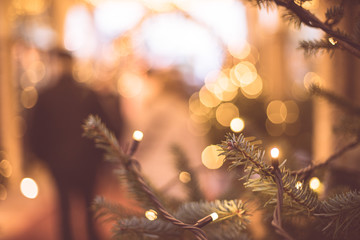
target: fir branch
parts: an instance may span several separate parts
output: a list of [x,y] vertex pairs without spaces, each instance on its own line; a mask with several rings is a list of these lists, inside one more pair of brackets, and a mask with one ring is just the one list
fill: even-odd
[[340,22],[340,21],[343,17],[344,13],[344,9],[343,6],[334,6],[329,8],[328,8],[325,14],[326,19],[325,24],[331,26],[336,24]]
[[355,191],[353,192],[349,192],[337,195],[327,200],[324,200],[322,203],[321,213],[315,215],[321,218],[327,225],[322,229],[326,234],[330,235],[335,239],[354,239],[358,237],[360,233],[360,191]]
[[129,237],[134,237],[134,239],[144,239],[144,236],[148,236],[157,239],[175,239],[180,237],[183,231],[183,230],[168,222],[158,219],[151,221],[145,218],[131,217],[133,218],[118,220],[114,226],[113,230],[114,232],[113,239],[129,239]]
[[214,212],[218,214],[219,218],[204,228],[204,232],[205,231],[209,239],[217,240],[228,239],[247,239],[246,227],[249,222],[249,212],[247,209],[245,204],[240,200],[216,200],[212,202],[192,202],[183,204],[178,210],[176,214],[177,217],[185,222],[194,223],[198,219],[208,215]]
[[320,39],[322,40],[318,40],[306,41],[304,40],[299,42],[299,48],[303,49],[306,55],[310,55],[315,54],[320,51],[323,51],[330,52],[337,48],[337,46],[330,43],[328,39]]
[[[199,227],[187,224],[177,219],[171,214],[167,211],[159,200],[155,195],[152,190],[147,184],[145,180],[142,176],[139,169],[140,164],[129,155],[124,154],[121,149],[116,140],[110,132],[101,121],[99,117],[95,117],[90,115],[86,121],[83,127],[85,132],[84,135],[95,140],[96,145],[101,148],[105,150],[108,155],[113,159],[118,159],[120,164],[122,164],[123,169],[125,169],[128,177],[131,179],[130,183],[135,189],[138,188],[142,191],[136,191],[138,197],[144,196],[145,194],[146,198],[141,200],[145,205],[150,204],[154,206],[163,218],[167,220],[173,224],[185,230],[189,230],[195,235],[197,239],[202,240],[206,240],[207,238],[204,231]],[[134,152],[130,151],[131,156]],[[139,144],[136,141],[135,144]],[[131,149],[135,149],[132,146]]]
[[200,201],[201,199],[205,199],[204,195],[199,186],[199,182],[198,179],[197,174],[194,170],[194,168],[190,167],[189,162],[189,160],[182,149],[177,145],[172,145],[171,149],[173,153],[174,153],[176,166],[179,171],[184,171],[188,173],[189,173],[191,178],[189,182],[184,184],[186,187],[189,197],[192,201]]
[[314,165],[310,165],[302,169],[290,172],[294,175],[300,176],[301,179],[306,179],[308,175],[309,177],[313,171],[314,172],[317,169],[328,166],[330,163],[337,159],[350,150],[356,147],[360,144],[360,138],[357,138],[356,140],[348,144],[332,155],[323,162]]
[[[261,1],[261,3],[266,2],[269,6],[273,1],[277,5],[285,8],[295,14],[300,21],[304,24],[310,27],[320,29],[328,35],[338,42],[336,44],[341,48],[346,50],[360,59],[360,43],[356,41],[348,36],[341,33],[338,29],[336,30],[332,29],[332,25],[328,23],[331,21],[329,19],[328,22],[323,22],[317,17],[312,13],[301,6],[301,4],[298,4],[293,1],[287,0],[270,0],[266,1]],[[328,10],[328,17],[335,17],[335,13],[339,14],[339,9]],[[337,17],[341,17],[339,15],[332,21],[338,21]],[[291,17],[290,20],[294,20],[294,17]],[[259,8],[262,5],[258,3]],[[285,15],[288,16],[288,14]]]
[[[246,140],[242,134],[237,137],[233,134],[227,134],[226,139],[220,146],[222,149],[225,156],[225,161],[232,161],[231,167],[244,166],[244,171],[248,173],[245,183],[244,182],[245,187],[249,187],[253,188],[253,191],[260,191],[271,196],[270,203],[276,202],[276,197],[277,189],[275,181],[275,176],[273,172],[273,167],[267,164],[264,159],[264,152],[256,145],[254,145]],[[302,209],[302,211],[307,213],[316,211],[318,209],[319,203],[316,193],[311,190],[307,185],[301,188],[297,188],[295,184],[299,181],[296,176],[293,176],[290,171],[286,169],[284,164],[280,164],[279,168],[281,171],[284,194],[284,203],[286,206],[291,208],[295,205],[295,209]],[[259,178],[252,179],[249,177],[254,174],[258,174]]]
[[337,106],[341,109],[346,111],[352,115],[355,115],[360,116],[360,107],[356,105],[352,102],[328,90],[322,88],[315,84],[311,84],[309,88],[309,91],[312,95],[324,98],[331,103]]
[[115,220],[125,216],[130,216],[130,211],[119,204],[110,202],[106,200],[102,197],[100,196],[96,196],[94,200],[93,199],[92,209],[95,213],[95,218],[101,218],[107,216],[106,220]]

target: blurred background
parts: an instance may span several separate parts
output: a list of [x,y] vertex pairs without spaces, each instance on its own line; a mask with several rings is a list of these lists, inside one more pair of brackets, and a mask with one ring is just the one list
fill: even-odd
[[[108,124],[125,147],[130,142],[133,130],[141,130],[145,136],[136,155],[142,166],[143,173],[163,192],[179,199],[187,200],[180,183],[192,180],[188,172],[179,172],[174,165],[174,154],[170,147],[175,144],[184,151],[200,179],[200,185],[208,200],[216,199],[232,187],[226,168],[217,155],[217,146],[228,132],[242,133],[261,139],[266,150],[276,146],[280,149],[280,157],[288,160],[289,166],[295,169],[326,158],[345,141],[334,136],[333,125],[340,115],[324,101],[310,98],[306,90],[307,84],[315,82],[355,102],[359,101],[356,81],[358,61],[344,52],[337,52],[330,58],[327,54],[307,57],[298,48],[298,41],[321,38],[322,32],[305,27],[295,29],[281,18],[283,12],[274,7],[260,10],[246,1],[222,0],[1,0],[0,5],[0,120],[0,238],[8,240],[23,239],[62,239],[59,221],[61,196],[55,169],[31,148],[35,141],[43,150],[63,146],[67,140],[58,138],[53,142],[27,137],[36,125],[49,133],[56,128],[72,132],[79,130],[69,130],[67,123],[84,105],[72,113],[63,108],[75,107],[70,97],[80,95],[80,92],[51,93],[66,66],[54,49],[60,49],[71,57],[71,66],[68,75],[80,86],[93,92]],[[96,165],[99,170],[85,176],[86,170],[77,172],[79,180],[88,177],[93,180],[91,192],[131,206],[116,178],[111,176],[111,167]],[[84,214],[88,209],[76,192],[71,194],[69,222],[75,239],[88,239]],[[43,102],[51,102],[55,95],[60,99],[52,108],[58,114],[54,120],[47,115],[34,116]],[[110,239],[109,226],[97,222],[95,229],[101,239]],[[319,0],[306,3],[306,9],[322,14],[325,4]],[[67,168],[86,169],[87,162],[71,162]],[[347,168],[357,168],[357,164],[349,157],[340,163]],[[72,152],[81,151],[74,143]],[[59,178],[66,178],[67,170]],[[47,98],[42,97],[48,91]],[[93,151],[86,147],[84,151]]]

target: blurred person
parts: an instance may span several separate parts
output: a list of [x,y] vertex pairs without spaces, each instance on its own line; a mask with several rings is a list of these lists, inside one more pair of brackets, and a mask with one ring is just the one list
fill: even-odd
[[[100,169],[102,161],[102,151],[96,149],[92,141],[83,137],[82,125],[89,114],[99,115],[107,126],[116,133],[120,134],[122,122],[119,112],[119,105],[118,98],[112,99],[111,110],[106,105],[108,112],[104,111],[98,96],[91,90],[76,82],[72,75],[73,58],[69,53],[63,50],[57,49],[50,52],[50,61],[52,77],[56,78],[55,84],[41,92],[36,105],[30,114],[26,139],[29,150],[41,161],[47,165],[54,178],[58,193],[60,204],[61,222],[60,230],[63,240],[69,240],[74,239],[74,232],[79,233],[82,226],[78,228],[79,221],[73,219],[71,210],[79,200],[85,209],[76,209],[76,214],[84,212],[81,216],[84,221],[82,224],[86,226],[86,233],[81,233],[85,239],[98,240],[90,210],[96,182],[96,176]],[[108,96],[106,103],[110,103]]]

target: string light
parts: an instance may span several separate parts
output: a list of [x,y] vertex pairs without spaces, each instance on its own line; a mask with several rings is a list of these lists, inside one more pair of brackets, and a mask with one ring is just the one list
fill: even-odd
[[37,197],[38,193],[38,186],[36,182],[33,179],[29,178],[23,178],[20,184],[20,189],[22,194],[26,197],[30,199],[34,199]]
[[320,185],[321,184],[319,179],[316,177],[314,177],[310,179],[309,184],[310,188],[314,190],[315,190],[319,189]]
[[145,212],[145,216],[148,220],[153,221],[157,219],[157,212],[155,210],[151,209],[149,209],[149,210]]
[[143,132],[142,132],[138,130],[137,130],[135,131],[134,131],[133,135],[133,139],[136,141],[140,141],[138,142],[142,141],[143,137]]
[[277,167],[278,167],[279,163],[278,157],[279,157],[280,152],[278,148],[274,147],[275,148],[272,148],[270,152],[271,156],[271,162],[272,166]]
[[235,118],[231,120],[230,125],[231,130],[235,132],[240,132],[244,129],[245,125],[244,121],[240,118]]
[[183,183],[187,183],[191,181],[191,176],[189,172],[181,171],[183,172],[180,172],[179,176],[179,180]]
[[134,141],[133,142],[130,149],[129,155],[132,156],[135,152],[137,149],[140,142],[141,140],[142,142],[143,137],[143,133],[141,131],[137,130],[135,132],[134,130],[133,137],[132,135]]
[[328,39],[329,41],[332,45],[336,45],[337,43],[337,41],[332,37],[331,37]]
[[302,187],[302,182],[298,181],[295,185],[296,189],[301,189]]
[[203,218],[196,222],[195,227],[201,228],[213,221],[217,220],[218,218],[218,214],[215,212],[213,212],[213,213]]

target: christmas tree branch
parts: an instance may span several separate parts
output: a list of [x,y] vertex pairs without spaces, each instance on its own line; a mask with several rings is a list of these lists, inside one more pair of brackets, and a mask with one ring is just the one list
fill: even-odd
[[[360,229],[358,225],[360,217],[360,192],[349,192],[321,201],[318,200],[316,193],[309,188],[309,185],[299,181],[295,175],[285,168],[284,162],[280,164],[278,168],[280,172],[275,171],[276,167],[267,165],[263,159],[264,154],[259,154],[261,151],[258,146],[254,146],[251,142],[246,141],[242,135],[236,136],[233,134],[228,134],[225,141],[220,145],[226,158],[225,161],[232,161],[232,167],[243,166],[246,172],[250,172],[260,175],[256,178],[250,178],[251,174],[246,176],[245,187],[252,187],[254,191],[258,191],[264,194],[267,194],[273,197],[266,203],[277,203],[275,211],[273,224],[277,227],[278,232],[285,235],[281,229],[281,222],[280,213],[283,206],[290,210],[297,210],[292,214],[304,213],[308,216],[311,215],[317,217],[317,220],[321,221],[324,227],[323,230],[326,234],[333,234],[335,239],[351,239],[346,236],[358,236]],[[284,199],[283,203],[280,199]],[[263,168],[262,170],[256,168]]]
[[350,150],[356,147],[360,144],[360,138],[357,138],[356,140],[348,144],[332,155],[324,161],[324,162],[308,166],[299,170],[294,171],[290,172],[294,175],[296,175],[300,176],[301,179],[306,179],[311,173],[317,169],[328,166],[329,164]]
[[[315,15],[311,12],[303,7],[302,8],[302,4],[307,1],[298,0],[300,1],[288,0],[249,0],[256,3],[260,8],[261,5],[270,6],[272,2],[279,6],[283,7],[289,11],[285,16],[289,21],[294,22],[296,26],[300,27],[301,23],[302,23],[310,27],[319,29],[328,35],[327,39],[334,47],[336,46],[347,51],[360,59],[360,44],[346,34],[345,34],[338,29],[334,30],[333,26],[339,22],[343,16],[343,6],[335,7],[328,9],[325,15],[327,19],[323,22]],[[305,43],[303,41],[302,45],[306,51],[306,47],[311,47],[310,52],[318,49],[323,47],[328,49],[332,47],[322,42],[318,42],[321,44],[317,44]]]
[[194,168],[190,167],[189,162],[189,160],[180,147],[176,145],[172,145],[171,149],[175,156],[176,166],[179,171],[188,173],[190,178],[188,182],[183,184],[185,185],[190,198],[193,201],[198,201],[205,198],[199,186],[199,182]]

